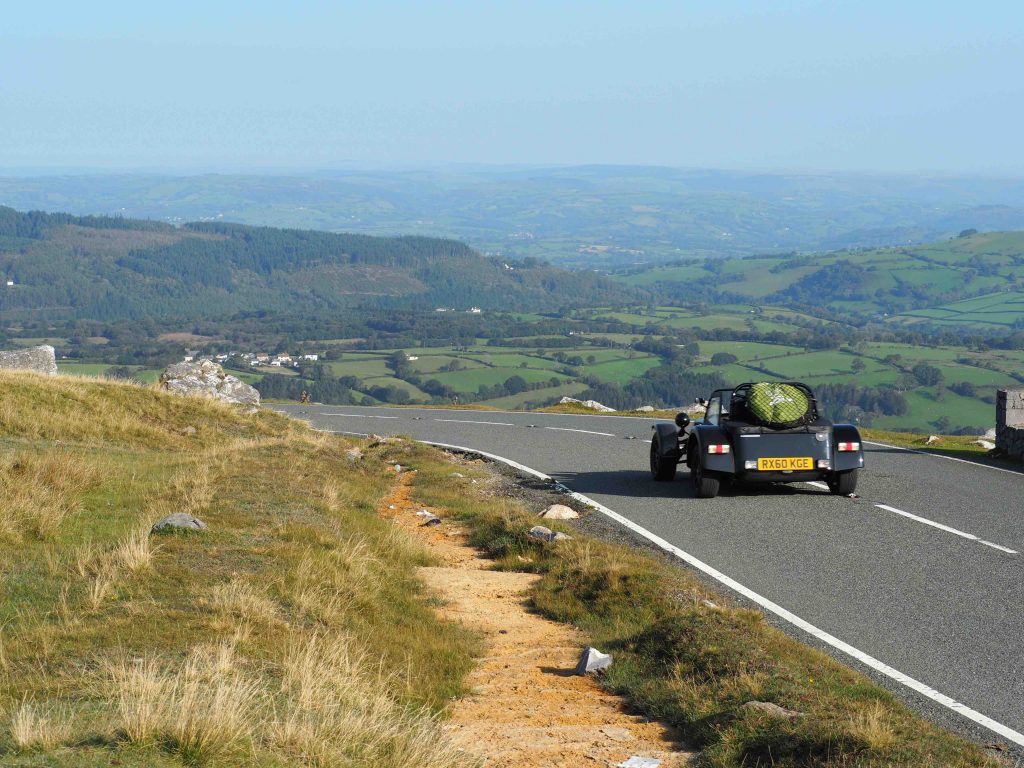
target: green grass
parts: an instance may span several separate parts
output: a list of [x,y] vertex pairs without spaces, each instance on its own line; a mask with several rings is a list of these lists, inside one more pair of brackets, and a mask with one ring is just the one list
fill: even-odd
[[[447,741],[436,720],[452,696],[458,695],[477,647],[474,635],[438,619],[414,572],[430,556],[375,513],[395,483],[379,447],[362,446],[361,457],[345,453],[353,444],[265,411],[250,415],[210,400],[172,396],[134,385],[0,372],[4,396],[0,406],[0,563],[0,765],[15,766],[252,766],[364,764],[396,767],[470,764]],[[149,525],[169,512],[190,512],[210,525],[204,532],[149,536]]]

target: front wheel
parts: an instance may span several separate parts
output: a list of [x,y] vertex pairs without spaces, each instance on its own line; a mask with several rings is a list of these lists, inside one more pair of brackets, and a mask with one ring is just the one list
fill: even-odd
[[658,439],[654,438],[651,443],[650,456],[650,468],[653,479],[657,481],[672,481],[675,477],[677,468],[677,464],[674,457],[663,457],[660,452]]
[[691,470],[691,477],[694,485],[695,495],[699,498],[712,498],[716,497],[719,491],[720,481],[719,477],[711,477],[707,476],[701,463],[698,458]]
[[858,470],[854,469],[830,475],[827,480],[827,484],[831,493],[835,495],[848,496],[854,492],[857,486],[858,474]]

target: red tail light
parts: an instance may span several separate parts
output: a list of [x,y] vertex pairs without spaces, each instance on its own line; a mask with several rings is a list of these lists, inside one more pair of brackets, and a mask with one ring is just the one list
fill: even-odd
[[837,442],[837,450],[840,452],[850,452],[859,451],[861,446],[859,442]]
[[728,454],[730,451],[730,446],[727,444],[709,444],[708,447],[708,454]]

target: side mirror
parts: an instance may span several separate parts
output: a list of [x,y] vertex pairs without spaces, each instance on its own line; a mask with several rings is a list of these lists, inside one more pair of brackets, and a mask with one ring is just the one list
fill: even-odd
[[687,413],[681,412],[676,415],[674,420],[676,425],[681,429],[685,429],[690,423],[690,419]]

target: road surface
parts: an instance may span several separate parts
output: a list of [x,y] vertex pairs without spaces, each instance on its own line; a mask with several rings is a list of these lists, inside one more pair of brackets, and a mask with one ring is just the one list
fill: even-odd
[[[652,419],[456,410],[274,405],[275,409],[310,421],[318,428],[344,433],[398,435],[485,451],[534,468],[623,516],[635,526],[672,545],[799,620],[789,631],[799,638],[816,642],[829,635],[848,648],[825,641],[833,655],[864,670],[934,718],[984,742],[1002,742],[1016,751],[1024,744],[1024,539],[1024,474],[880,445],[867,445],[866,470],[861,473],[857,499],[831,496],[825,488],[807,484],[754,490],[724,486],[718,499],[694,499],[685,466],[673,483],[653,483],[647,468]],[[851,661],[849,647],[878,663]],[[800,620],[822,633],[809,638]]]

